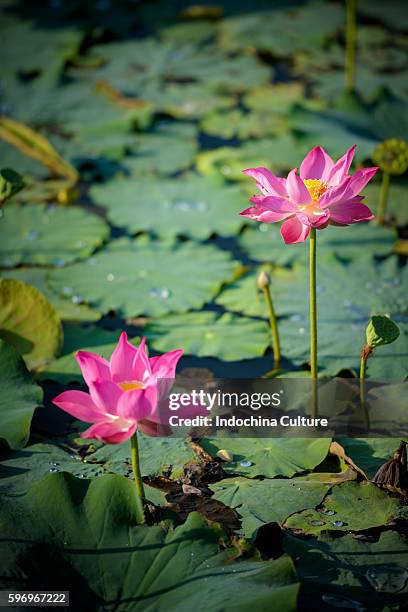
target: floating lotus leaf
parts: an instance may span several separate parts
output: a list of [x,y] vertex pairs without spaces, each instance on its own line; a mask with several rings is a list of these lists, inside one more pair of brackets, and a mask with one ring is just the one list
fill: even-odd
[[259,528],[265,524],[274,522],[283,523],[287,517],[309,505],[314,506],[319,504],[328,490],[328,486],[318,482],[314,482],[302,477],[287,479],[273,479],[257,480],[240,477],[226,479],[210,486],[214,493],[214,497],[228,506],[236,509],[242,519],[242,529],[246,538],[254,538]]
[[[379,73],[363,66],[358,66],[358,84],[357,91],[367,103],[371,103],[376,100],[380,91],[384,88],[392,92],[392,94],[406,101],[408,100],[408,90],[405,85],[407,77],[407,70],[403,73],[399,72],[393,73]],[[314,87],[315,94],[333,101],[341,94],[344,89],[344,71],[332,71],[315,76],[316,83]],[[343,88],[341,84],[341,78],[343,74]]]
[[267,167],[278,173],[296,166],[306,152],[306,148],[295,140],[293,136],[286,134],[277,138],[254,140],[250,140],[238,147],[222,147],[214,150],[204,151],[198,154],[196,164],[198,171],[204,175],[218,174],[230,180],[248,182],[248,177],[242,173],[243,169],[252,167],[263,166]]
[[5,208],[1,224],[2,238],[0,246],[0,266],[7,267],[13,267],[19,264],[44,264],[62,266],[75,260],[84,258],[91,254],[96,247],[100,246],[109,234],[109,228],[102,219],[77,207],[64,207],[40,205],[26,205],[10,204]]
[[[2,35],[0,47],[3,60],[2,79],[10,88],[15,87],[20,79],[29,78],[32,74],[44,87],[51,82],[57,82],[58,77],[66,62],[78,52],[83,35],[80,29],[69,27],[51,29],[39,26],[38,22],[21,18],[11,11],[3,8],[1,13],[2,29]],[[19,44],[15,45],[18,39]]]
[[391,496],[386,492],[369,482],[358,483],[354,482],[345,482],[334,487],[323,501],[320,510],[309,509],[290,516],[284,526],[303,534],[315,535],[328,530],[348,532],[364,530],[383,526],[392,519],[401,518],[406,518],[407,514],[399,499]]
[[181,44],[193,42],[198,44],[206,42],[215,36],[216,32],[216,25],[204,19],[195,22],[179,23],[163,28],[160,32],[160,37],[167,42]]
[[269,478],[280,476],[290,478],[296,474],[313,469],[325,459],[329,451],[331,438],[301,439],[267,438],[263,439],[255,438],[226,438],[218,437],[214,439],[205,439],[201,441],[205,450],[215,457],[219,449],[226,449],[233,453],[233,463],[223,463],[224,470],[230,474],[237,474],[248,477],[265,476]]
[[295,51],[301,49],[308,49],[317,45],[321,46],[327,39],[336,33],[344,24],[344,13],[341,7],[321,2],[314,2],[308,5],[298,7],[286,7],[286,11],[278,7],[274,10],[248,13],[235,17],[227,17],[220,25],[220,44],[226,49],[235,51],[255,48],[259,50],[269,52],[279,57],[289,56]]
[[53,305],[35,287],[14,279],[0,279],[0,337],[14,346],[23,357],[29,368],[37,368],[56,356],[60,352],[63,341],[63,332],[60,319]]
[[105,329],[92,325],[85,326],[83,325],[66,325],[64,329],[64,343],[62,353],[62,355],[67,355],[81,349],[85,346],[90,350],[94,346],[98,347],[102,345],[111,344],[116,344],[122,331]]
[[350,143],[359,143],[356,152],[356,161],[361,161],[370,157],[373,150],[381,138],[375,133],[372,122],[367,114],[363,117],[358,113],[348,113],[337,110],[326,110],[320,111],[308,110],[299,106],[290,112],[289,120],[292,128],[301,134],[302,143],[310,148],[318,141],[332,157],[338,158],[350,147]]
[[[95,47],[95,51],[105,58],[107,64],[92,73],[93,78],[106,80],[117,89],[134,93],[139,86],[155,83],[163,79],[176,82],[185,80],[204,84],[207,88],[228,92],[241,92],[255,86],[267,83],[271,77],[271,69],[254,56],[244,55],[232,57],[218,47],[211,45],[200,47],[189,42],[183,45],[176,42],[158,42],[152,38],[147,38],[137,41],[117,42],[101,47]],[[135,64],[134,57],[139,58]]]
[[39,481],[51,473],[68,472],[79,478],[90,478],[104,474],[103,465],[89,465],[81,460],[81,456],[66,448],[66,450],[53,444],[38,443],[12,453],[11,453],[0,462],[0,489],[2,496],[21,495],[27,493],[32,484]]
[[197,150],[196,136],[197,132],[193,124],[163,122],[156,127],[154,132],[142,134],[136,138],[135,146],[132,150],[132,155],[127,157],[123,163],[124,167],[130,170],[132,174],[144,176],[148,174],[171,174],[177,171],[191,166]]
[[357,537],[353,534],[347,534],[342,537],[321,536],[317,539],[306,539],[289,536],[284,539],[284,550],[296,560],[296,569],[302,581],[302,593],[298,604],[306,609],[316,610],[333,609],[352,609],[357,610],[372,609],[374,604],[378,610],[390,609],[394,606],[403,606],[408,588],[406,562],[408,547],[406,536],[393,531],[384,531],[378,536],[378,540],[362,534]]
[[[272,599],[280,608],[291,612],[295,611],[298,587],[291,560],[286,555],[273,562],[247,560],[233,563],[229,562],[234,552],[231,548],[219,553],[219,539],[224,535],[216,528],[210,528],[200,515],[192,512],[184,525],[169,531],[159,526],[136,525],[136,505],[134,485],[126,478],[115,475],[108,475],[89,481],[77,479],[67,474],[51,474],[41,482],[33,485],[27,494],[2,504],[1,519],[6,526],[0,559],[7,561],[1,572],[12,570],[21,587],[39,581],[39,557],[33,562],[32,548],[34,542],[46,547],[46,555],[41,563],[41,583],[46,588],[62,581],[71,594],[71,606],[108,606],[113,601],[128,608],[132,599],[131,610],[145,610],[146,604],[155,606],[157,610],[167,608],[190,610],[200,606],[204,596],[210,609],[221,609],[227,606],[238,590],[242,591],[240,606],[243,611],[267,606]],[[16,513],[25,518],[17,523],[11,518]],[[51,536],[53,555],[49,551]],[[88,527],[92,519],[92,530]]]
[[99,312],[90,308],[85,304],[77,303],[77,300],[67,300],[51,290],[46,281],[46,276],[49,271],[45,268],[40,268],[28,267],[26,268],[18,268],[11,270],[2,270],[0,274],[4,278],[12,278],[23,282],[33,286],[41,292],[54,307],[61,320],[69,322],[85,321],[90,322],[99,320],[101,316]]
[[245,106],[254,111],[275,112],[286,114],[292,105],[303,100],[304,96],[304,85],[299,82],[284,83],[270,84],[260,87],[251,89],[243,98]]
[[143,239],[131,240],[124,238],[112,242],[103,250],[85,262],[50,272],[48,278],[51,288],[59,293],[68,297],[75,296],[104,313],[113,309],[126,318],[140,314],[158,315],[177,311],[181,312],[194,308],[199,308],[206,302],[210,301],[219,288],[222,282],[231,277],[236,265],[228,254],[211,245],[204,245],[192,242],[167,244]]
[[197,119],[212,111],[220,109],[229,108],[234,105],[234,98],[229,95],[223,94],[207,89],[200,84],[159,83],[161,84],[152,84],[143,90],[143,95],[153,104],[157,111],[165,113],[177,119]]
[[347,455],[366,473],[369,478],[373,478],[378,469],[385,463],[392,458],[399,444],[399,440],[395,438],[340,438],[339,442],[344,448]]
[[0,385],[1,389],[0,400],[0,441],[14,449],[23,448],[28,441],[33,413],[42,400],[42,390],[32,380],[27,370],[23,360],[14,347],[0,339]]
[[225,112],[216,112],[205,116],[201,123],[202,130],[206,133],[215,136],[227,139],[237,138],[244,140],[252,137],[255,138],[278,135],[289,130],[289,124],[286,118],[278,113],[263,111],[245,113],[238,109],[232,109]]
[[[187,463],[193,461],[198,461],[197,457],[188,441],[182,438],[176,437],[150,437],[139,432],[138,436],[141,460],[141,468],[144,476],[151,476],[158,477],[170,472],[172,478],[176,479],[183,475],[183,466]],[[87,460],[90,464],[93,462],[102,463],[107,471],[123,474],[127,474],[131,468],[131,452],[130,443],[125,443],[118,446],[105,445],[95,452],[87,456]]]
[[[365,317],[352,321],[346,320],[320,321],[318,333],[319,343],[319,373],[335,376],[342,370],[351,369],[358,375],[360,363],[360,356],[361,348],[365,340],[365,331],[367,321]],[[371,378],[378,381],[399,380],[405,379],[407,375],[408,339],[408,322],[398,321],[401,333],[397,341],[391,345],[380,348],[368,362],[367,375]],[[298,366],[309,362],[308,319],[297,318],[290,320],[283,319],[280,323],[280,331],[282,342],[282,354]]]
[[[270,343],[268,328],[264,322],[244,317],[238,317],[228,313],[220,316],[213,312],[196,312],[177,315],[170,315],[148,324],[145,329],[151,347],[162,352],[172,349],[169,347],[182,346],[186,354],[202,357],[211,357],[227,361],[236,361],[254,358],[262,356]],[[189,330],[188,334],[184,333],[187,328]]]
[[94,201],[108,209],[108,218],[114,225],[126,227],[129,232],[147,231],[158,235],[171,236],[183,235],[199,239],[204,239],[216,234],[227,236],[238,231],[244,222],[238,214],[239,204],[243,192],[236,186],[227,186],[221,181],[213,178],[190,176],[183,179],[172,179],[164,180],[136,178],[132,179],[120,179],[96,186],[91,189],[91,194]]

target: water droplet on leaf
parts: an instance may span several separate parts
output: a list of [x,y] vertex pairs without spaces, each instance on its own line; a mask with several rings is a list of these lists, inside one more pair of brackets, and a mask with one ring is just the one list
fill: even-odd
[[311,521],[310,520],[310,524],[314,526],[322,526],[326,523],[325,522],[319,519],[315,519]]
[[249,467],[253,465],[253,463],[249,460],[243,460],[238,464],[242,467]]
[[321,513],[327,516],[332,516],[336,514],[336,512],[335,511],[324,508],[320,509],[320,511]]
[[39,232],[34,230],[29,230],[26,235],[25,238],[30,241],[32,241],[36,240],[39,236]]
[[149,295],[152,297],[165,300],[169,298],[170,294],[170,290],[166,288],[158,288],[154,287],[149,291]]

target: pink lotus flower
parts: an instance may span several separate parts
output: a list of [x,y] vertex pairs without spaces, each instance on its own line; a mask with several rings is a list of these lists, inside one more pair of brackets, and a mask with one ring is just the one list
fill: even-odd
[[366,205],[362,204],[363,196],[358,195],[376,173],[377,167],[360,169],[352,176],[348,174],[356,146],[355,144],[335,163],[322,147],[317,146],[308,153],[301,165],[299,175],[296,168],[291,171],[286,179],[277,177],[266,168],[261,167],[244,170],[244,173],[252,177],[262,193],[255,196],[249,200],[255,205],[240,213],[245,217],[266,223],[272,223],[285,220],[281,228],[281,234],[285,243],[294,243],[306,241],[311,228],[324,229],[328,224],[344,225],[371,220],[374,216]]
[[80,351],[75,355],[90,393],[74,390],[61,393],[52,402],[75,418],[94,424],[80,435],[84,438],[94,438],[110,444],[120,443],[128,439],[139,429],[150,436],[169,432],[168,426],[161,424],[158,408],[160,401],[166,396],[172,385],[178,361],[182,355],[183,350],[175,350],[156,357],[148,358],[144,337],[138,348],[129,343],[125,332],[123,332],[111,357],[110,362],[96,354],[84,351]]

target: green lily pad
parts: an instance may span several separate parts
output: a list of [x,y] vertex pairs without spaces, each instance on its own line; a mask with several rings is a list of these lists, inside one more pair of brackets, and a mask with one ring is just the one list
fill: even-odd
[[233,51],[257,49],[268,52],[279,57],[290,56],[295,50],[308,49],[317,45],[322,46],[325,41],[336,33],[344,24],[344,13],[342,7],[321,2],[315,2],[302,6],[286,7],[282,10],[279,5],[275,10],[246,13],[242,15],[225,18],[220,25],[219,42],[225,48]]
[[338,158],[350,147],[350,143],[358,143],[355,159],[360,162],[370,157],[373,150],[381,139],[374,131],[369,116],[362,116],[358,113],[349,113],[338,110],[313,111],[298,106],[291,111],[289,117],[292,128],[301,134],[301,140],[311,148],[318,141],[332,157]]
[[182,44],[190,42],[194,42],[198,44],[206,42],[215,36],[216,32],[216,25],[204,19],[195,22],[177,23],[161,29],[160,32],[160,37],[167,42]]
[[85,304],[76,303],[76,300],[71,301],[61,297],[58,294],[51,290],[46,281],[46,277],[48,270],[44,268],[25,267],[9,270],[1,270],[0,274],[2,278],[10,278],[18,280],[33,286],[41,292],[54,307],[61,320],[72,323],[83,321],[91,322],[99,320],[102,314],[96,310],[91,308]]
[[[97,463],[88,462],[86,458],[82,459],[80,455],[72,451],[68,447],[64,449],[56,445],[39,443],[9,454],[0,463],[0,490],[3,496],[12,496],[25,494],[33,484],[38,482],[50,473],[67,472],[78,478],[85,478],[92,479],[111,471],[110,466]],[[159,505],[167,503],[162,492],[145,485],[145,491],[147,499]],[[130,475],[131,469],[129,465],[127,470],[122,470],[126,475]]]
[[179,180],[170,179],[166,180],[126,179],[112,181],[103,185],[91,187],[91,195],[95,202],[108,208],[108,218],[114,225],[126,227],[131,232],[148,231],[158,235],[171,236],[183,235],[199,239],[205,239],[215,233],[226,236],[237,232],[243,224],[242,218],[237,214],[242,193],[238,186],[226,186],[220,181],[210,178],[190,176]]
[[299,438],[295,439],[271,438],[266,439],[252,438],[226,438],[219,437],[212,439],[204,439],[200,442],[206,451],[214,457],[220,449],[226,449],[233,453],[233,463],[223,463],[223,469],[230,474],[237,474],[248,477],[255,477],[260,475],[270,478],[281,476],[290,478],[296,474],[313,469],[325,459],[329,451],[331,438],[317,438],[312,440]]
[[144,176],[148,174],[162,174],[167,175],[191,166],[197,150],[197,130],[192,124],[182,123],[162,122],[155,127],[154,132],[142,134],[137,136],[135,145],[132,149],[132,155],[123,160],[123,166],[133,174],[139,176]]
[[49,272],[48,281],[52,289],[69,297],[76,295],[83,301],[103,312],[115,309],[118,314],[127,317],[143,314],[155,316],[177,311],[181,312],[194,308],[200,308],[205,302],[210,301],[222,283],[232,275],[236,265],[228,254],[211,245],[203,245],[191,242],[166,244],[142,239],[132,240],[125,238],[110,242],[107,247],[85,262]]
[[28,441],[33,413],[42,400],[42,390],[33,381],[27,370],[23,360],[14,348],[0,339],[0,385],[1,389],[0,400],[0,440],[5,443],[11,448],[16,449],[23,448]]
[[[344,259],[351,259],[357,257],[363,252],[369,252],[379,256],[389,255],[393,250],[397,237],[394,229],[377,226],[365,223],[358,223],[347,227],[338,227],[330,226],[319,232],[317,236],[317,246],[320,258],[322,252],[332,252]],[[254,223],[238,239],[239,245],[250,258],[256,261],[262,261],[280,265],[286,265],[298,260],[306,261],[309,255],[308,242],[297,244],[285,244],[280,234],[280,225],[276,224]]]
[[[353,482],[345,482],[334,487],[323,502],[323,513],[313,509],[304,510],[289,517],[285,524],[286,528],[298,531],[303,534],[316,535],[326,530],[343,531],[359,531],[382,526],[392,519],[399,518],[406,518],[407,514],[398,498],[392,497],[381,489],[368,482],[359,483]],[[325,515],[324,512],[335,512],[334,515]]]
[[13,267],[19,264],[44,264],[62,266],[75,260],[85,258],[92,253],[94,249],[102,244],[109,234],[109,228],[102,219],[80,208],[39,205],[27,205],[9,204],[5,209],[1,222],[2,240],[0,246],[0,267]]
[[[363,65],[357,65],[357,91],[366,103],[372,103],[376,101],[381,91],[385,88],[398,98],[402,99],[406,102],[408,99],[408,90],[405,85],[407,76],[407,71],[401,72],[379,72]],[[319,74],[317,71],[313,71],[313,78],[315,82],[313,89],[314,94],[331,101],[335,102],[337,97],[341,95],[344,91],[344,70],[330,70],[330,72],[323,72]],[[341,132],[338,130],[338,137],[342,138]],[[332,142],[330,135],[327,140]],[[392,117],[389,122],[392,124]]]
[[[92,77],[106,80],[116,88],[133,93],[141,86],[163,80],[178,82],[184,80],[202,83],[210,89],[228,92],[240,92],[255,86],[267,83],[271,77],[271,70],[254,56],[244,55],[232,57],[218,47],[211,45],[200,47],[189,42],[183,45],[176,42],[159,42],[152,38],[145,38],[138,41],[117,42],[94,48],[95,52],[105,58],[106,64],[101,68],[92,72]],[[139,58],[135,64],[134,57]]]
[[328,536],[321,536],[317,539],[304,539],[288,536],[284,538],[284,550],[296,560],[297,571],[302,581],[302,592],[298,604],[305,609],[322,611],[333,608],[361,610],[366,609],[378,611],[404,606],[408,589],[406,562],[408,547],[406,536],[393,531],[384,531],[376,542],[364,537],[356,539],[353,535],[347,534],[340,538],[332,538]]
[[373,478],[378,469],[386,462],[392,458],[399,445],[399,439],[393,438],[339,438],[339,442],[344,448],[346,453],[354,462],[359,467],[366,473],[369,478]]
[[95,326],[67,325],[64,329],[64,342],[61,354],[66,355],[81,349],[85,346],[89,349],[93,346],[100,347],[98,346],[109,344],[115,344],[118,340],[122,330],[110,330]]
[[210,112],[220,109],[228,108],[234,105],[235,101],[231,95],[221,94],[213,90],[207,89],[200,84],[190,83],[186,84],[172,83],[164,83],[154,83],[141,88],[140,95],[147,100],[153,105],[157,112],[165,113],[177,119],[198,119]]
[[52,444],[38,443],[10,454],[0,462],[0,490],[3,496],[20,495],[26,493],[33,484],[38,482],[50,473],[68,472],[79,478],[90,478],[104,474],[102,465],[89,465],[81,460],[79,455]]
[[297,166],[307,151],[307,145],[300,144],[291,134],[285,134],[276,138],[250,140],[238,147],[221,147],[215,150],[203,151],[197,155],[196,164],[197,170],[202,174],[207,176],[212,174],[219,175],[229,180],[248,182],[248,177],[241,172],[246,168],[262,166],[270,168],[277,173]]
[[[187,462],[197,461],[197,457],[188,441],[182,438],[160,437],[153,437],[145,435],[139,432],[138,437],[142,475],[157,477],[162,476],[164,472],[171,472],[171,478],[176,479],[183,475],[183,467]],[[88,463],[101,462],[106,470],[121,474],[128,474],[131,464],[131,453],[130,442],[119,445],[107,445],[103,446],[95,452],[87,456]]]
[[[319,371],[323,374],[334,376],[344,369],[351,369],[358,375],[360,363],[360,352],[365,339],[365,331],[367,320],[364,316],[353,321],[345,320],[321,321],[318,326],[318,340],[319,344],[318,355]],[[407,374],[408,340],[408,323],[398,321],[401,333],[397,341],[393,344],[378,350],[368,363],[368,376],[379,381],[406,379]],[[296,365],[306,364],[309,360],[308,324],[306,320],[296,318],[296,321],[283,319],[280,323],[280,333],[282,344],[282,354],[289,359]]]
[[[154,606],[155,610],[176,609],[183,612],[200,606],[204,596],[210,609],[229,609],[231,598],[241,590],[240,608],[243,612],[255,608],[265,608],[272,599],[280,608],[291,612],[295,610],[298,587],[291,560],[287,555],[275,561],[245,561],[230,563],[232,549],[219,552],[219,540],[223,534],[216,528],[210,528],[204,519],[195,513],[191,514],[184,525],[168,532],[159,526],[136,525],[136,503],[134,487],[126,478],[114,475],[108,475],[89,481],[77,479],[67,474],[52,474],[33,486],[26,495],[2,505],[2,524],[6,524],[1,557],[7,562],[1,571],[19,581],[20,586],[33,583],[42,584],[44,589],[62,584],[71,591],[71,606],[108,607],[122,605],[136,611],[146,609],[146,605]],[[46,550],[41,566],[41,582],[39,582],[39,556],[33,564],[33,543],[40,543]],[[17,513],[25,518],[17,524],[11,517]]]
[[304,99],[304,85],[300,82],[290,82],[286,83],[269,84],[264,86],[252,89],[244,95],[243,100],[245,106],[254,111],[273,112],[277,112],[282,114],[286,114],[292,105]]
[[0,279],[0,337],[14,346],[23,357],[29,368],[38,368],[54,357],[60,352],[63,341],[63,332],[60,319],[53,305],[36,288],[15,279]]
[[225,479],[209,487],[214,491],[214,497],[228,506],[237,510],[242,519],[242,529],[246,538],[254,538],[259,528],[267,523],[276,522],[282,524],[288,516],[307,506],[315,506],[319,504],[328,490],[328,486],[318,482],[313,482],[302,477],[287,479],[273,479],[257,480],[240,477]]
[[[43,87],[48,84],[57,82],[58,77],[66,62],[78,52],[83,35],[79,28],[67,27],[52,29],[40,26],[33,20],[23,19],[4,5],[1,12],[2,28],[1,53],[4,61],[2,77],[11,89],[19,79],[33,75],[40,81]],[[12,48],[17,39],[22,42],[13,52]],[[36,53],[32,53],[32,49],[36,49]]]
[[[182,346],[186,354],[202,357],[212,357],[227,361],[237,361],[259,357],[263,355],[270,342],[268,327],[261,321],[243,317],[238,317],[228,313],[221,316],[213,312],[193,312],[179,315],[170,315],[164,318],[158,319],[146,326],[145,332],[151,346],[155,349],[164,352],[172,349],[168,347]],[[190,330],[186,336],[186,329]]]
[[263,111],[259,111],[246,113],[238,109],[234,109],[223,112],[216,112],[206,115],[201,122],[202,131],[208,134],[222,138],[229,139],[238,138],[242,140],[250,138],[261,138],[261,137],[278,135],[289,130],[289,124],[286,118],[278,113]]

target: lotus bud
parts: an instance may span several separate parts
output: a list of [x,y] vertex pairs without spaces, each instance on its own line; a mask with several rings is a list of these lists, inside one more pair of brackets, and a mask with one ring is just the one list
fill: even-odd
[[270,278],[266,271],[262,270],[259,275],[257,280],[258,286],[262,290],[266,288],[270,285]]
[[373,162],[377,165],[385,172],[391,174],[400,175],[405,173],[408,167],[408,143],[403,140],[393,138],[385,141],[376,147],[373,153]]

